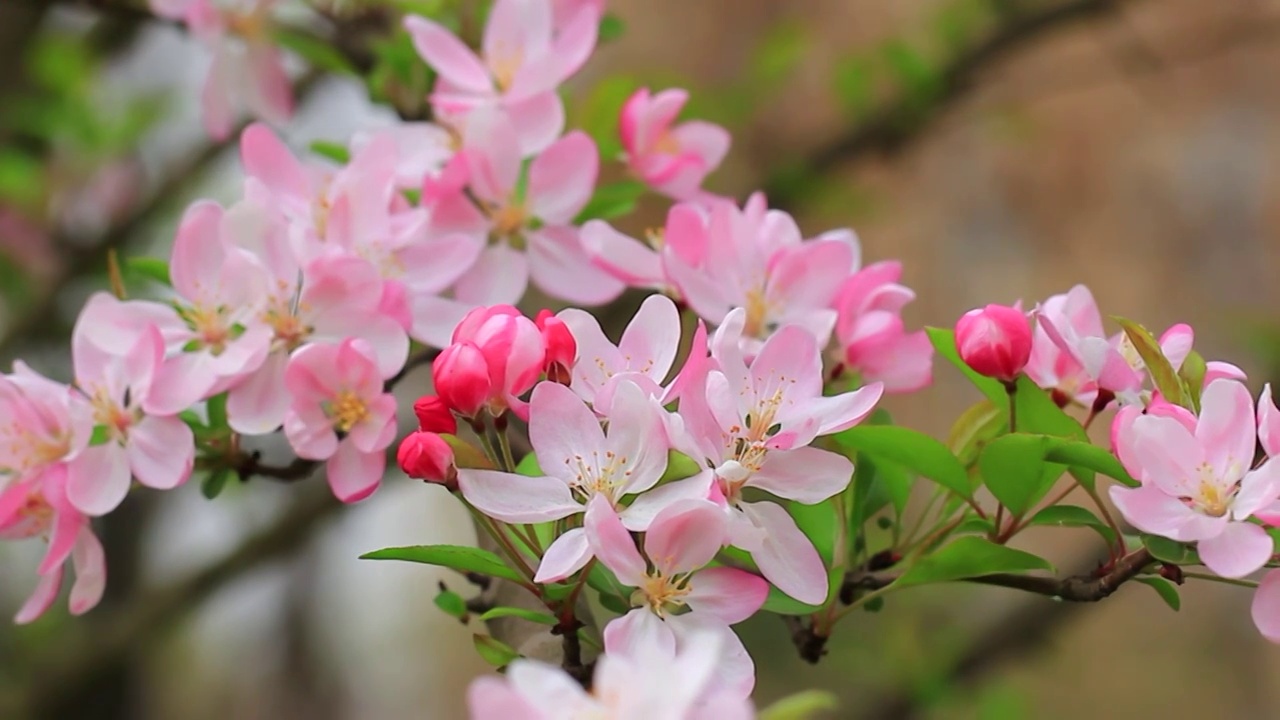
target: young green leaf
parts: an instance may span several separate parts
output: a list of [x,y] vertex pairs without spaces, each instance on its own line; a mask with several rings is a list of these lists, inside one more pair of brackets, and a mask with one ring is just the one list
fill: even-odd
[[826,717],[838,707],[838,700],[834,693],[817,690],[804,690],[782,698],[760,711],[757,716],[758,720],[808,720],[815,717]]
[[994,496],[1014,515],[1021,516],[1029,510],[1047,493],[1056,477],[1046,470],[1045,458],[1050,439],[1044,436],[1016,433],[997,438],[986,445],[979,456],[978,465],[985,483]]
[[519,653],[505,643],[487,635],[473,634],[473,641],[474,647],[485,662],[496,668],[504,667],[514,660],[520,657]]
[[123,264],[123,271],[132,278],[143,278],[154,281],[165,286],[170,286],[170,277],[169,264],[165,260],[157,258],[140,256],[127,258]]
[[1182,381],[1161,348],[1154,336],[1143,326],[1126,318],[1116,317],[1114,319],[1123,329],[1127,338],[1143,361],[1156,387],[1169,402],[1186,407],[1191,407],[1183,387]]
[[1071,505],[1055,505],[1042,509],[1027,521],[1026,526],[1081,527],[1090,527],[1100,534],[1109,546],[1114,545],[1117,540],[1115,533],[1107,524],[1092,512],[1082,507]]
[[465,600],[455,592],[445,589],[443,589],[438,592],[433,601],[436,606],[441,610],[452,617],[460,619],[465,619],[468,615],[468,611]]
[[1001,573],[1020,573],[1038,570],[1053,571],[1053,566],[1043,558],[1023,551],[992,543],[982,538],[969,536],[959,538],[913,564],[893,585],[899,587],[955,581]]
[[224,489],[227,483],[235,474],[231,469],[225,468],[220,468],[212,472],[205,477],[201,483],[201,491],[203,496],[207,499],[211,500],[216,498]]
[[609,219],[630,213],[647,190],[641,182],[633,180],[624,180],[599,186],[590,200],[574,220],[575,224],[580,224],[592,219]]
[[1139,485],[1139,481],[1133,478],[1115,456],[1107,450],[1091,443],[1072,440],[1054,439],[1045,456],[1048,461],[1102,473],[1128,486],[1135,487]]
[[598,42],[602,44],[618,39],[625,33],[625,23],[616,15],[611,13],[605,15],[601,20],[598,31]]
[[1170,608],[1176,612],[1180,610],[1180,595],[1176,585],[1161,577],[1137,577],[1136,581],[1152,588]]
[[1147,534],[1140,535],[1143,544],[1153,557],[1162,562],[1174,565],[1185,565],[1200,564],[1197,552],[1185,544],[1164,537]]
[[812,505],[807,505],[792,501],[787,503],[787,507],[798,527],[813,544],[828,567],[832,567],[837,531],[840,522],[832,499]]
[[348,149],[340,143],[324,140],[315,140],[310,145],[310,149],[312,153],[331,160],[340,164],[346,164],[350,162],[350,153]]
[[473,572],[492,577],[521,582],[526,579],[512,569],[496,554],[478,548],[448,545],[425,545],[387,548],[363,554],[360,559],[387,560],[397,560],[427,564],[450,568],[462,572]]
[[514,607],[495,607],[480,615],[479,619],[485,622],[503,617],[515,617],[544,625],[553,626],[559,622],[557,618],[549,613]]
[[971,497],[972,491],[967,473],[964,468],[946,446],[937,440],[920,432],[897,426],[860,425],[846,430],[834,436],[838,446],[867,454],[877,461],[888,460],[932,480],[963,497]]
[[348,59],[332,45],[304,32],[286,28],[277,28],[274,34],[276,42],[281,46],[297,54],[315,68],[335,73],[355,76],[360,74]]

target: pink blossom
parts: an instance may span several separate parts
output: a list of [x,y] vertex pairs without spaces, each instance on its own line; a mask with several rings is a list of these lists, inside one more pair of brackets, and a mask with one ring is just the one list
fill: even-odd
[[620,133],[628,165],[639,178],[659,192],[679,200],[690,199],[698,193],[705,177],[719,165],[729,149],[730,135],[724,128],[707,122],[692,121],[673,126],[675,119],[688,99],[688,92],[680,89],[669,89],[651,96],[648,88],[642,88],[632,95],[623,107],[620,120]]
[[414,412],[419,421],[419,429],[423,431],[447,434],[457,434],[457,424],[456,419],[445,403],[437,396],[428,395],[420,398],[414,403]]
[[964,314],[956,324],[955,335],[956,346],[962,360],[971,368],[980,374],[1011,383],[1021,372],[1030,357],[1032,338],[1031,326],[1025,314],[1018,308],[998,305],[989,305]]
[[231,133],[236,114],[243,110],[275,124],[286,122],[293,113],[292,86],[272,36],[272,22],[269,16],[275,0],[236,0],[222,4],[215,0],[150,0],[151,9],[159,16],[183,22],[194,35],[213,52],[213,60],[201,94],[204,124],[211,138],[225,140]]
[[385,469],[385,450],[395,438],[395,398],[383,390],[383,382],[373,350],[364,340],[348,339],[339,344],[312,344],[296,352],[290,360],[283,379],[293,397],[284,422],[285,435],[300,458],[325,461],[329,484],[338,500],[350,503],[362,500],[376,490]]
[[[568,388],[557,383],[544,382],[535,386],[530,402],[529,437],[546,477],[529,477],[498,471],[460,469],[459,484],[465,500],[482,512],[506,523],[547,522],[583,512],[591,498],[600,495],[627,518],[633,511],[620,505],[624,497],[652,489],[666,469],[668,450],[662,424],[648,398],[633,384],[623,383],[615,390],[607,436],[594,412]],[[582,527],[566,531],[548,548],[536,575],[537,582],[548,582],[567,577],[585,565],[592,555]]]
[[572,368],[570,387],[600,413],[607,414],[612,392],[617,383],[624,381],[635,384],[653,397],[665,397],[664,383],[679,350],[681,331],[680,313],[671,299],[661,295],[650,295],[643,303],[624,331],[618,344],[614,345],[605,335],[596,318],[588,312],[573,308],[561,311],[558,316],[570,330],[577,344],[578,361]]
[[81,394],[69,387],[43,377],[22,363],[17,361],[13,375],[0,377],[0,455],[0,508],[4,507],[3,493],[12,490],[20,496],[35,491],[48,476],[65,474],[65,462],[88,446],[93,430],[93,413],[90,405]]
[[1199,557],[1212,570],[1223,577],[1239,578],[1261,568],[1272,557],[1273,541],[1262,528],[1247,521],[1253,514],[1280,499],[1280,466],[1269,460],[1250,471],[1258,434],[1253,403],[1244,384],[1230,380],[1219,380],[1211,383],[1202,396],[1202,412],[1192,428],[1179,416],[1149,414],[1132,418],[1118,429],[1116,441],[1121,456],[1138,469],[1143,485],[1138,488],[1112,487],[1111,497],[1127,520],[1138,529],[1183,542],[1198,542]]
[[[1070,400],[1079,400],[1099,389],[1112,394],[1126,404],[1138,402],[1144,381],[1144,375],[1136,367],[1138,358],[1122,332],[1108,338],[1103,329],[1101,314],[1091,292],[1084,285],[1076,285],[1065,294],[1052,297],[1040,306],[1036,312],[1039,327],[1067,358],[1063,359],[1051,355],[1033,356],[1027,372],[1041,386],[1056,390]],[[1041,380],[1050,381],[1056,375],[1058,383],[1046,386]]]
[[77,386],[89,399],[97,432],[103,436],[103,442],[85,448],[71,461],[68,470],[67,495],[72,505],[88,515],[103,515],[116,507],[128,492],[131,476],[150,488],[171,489],[188,480],[194,463],[194,439],[191,429],[171,411],[156,411],[157,399],[152,387],[164,360],[164,342],[157,326],[148,324],[140,331],[114,334],[107,348],[95,342],[114,321],[128,323],[128,307],[102,292],[90,298],[77,321],[72,337],[73,361]]
[[533,386],[542,371],[546,350],[541,332],[534,323],[512,306],[498,305],[473,309],[455,328],[451,344],[433,362],[433,375],[437,391],[446,405],[466,417],[476,417],[480,410],[486,410],[495,418],[510,408],[523,418],[526,414],[526,404],[518,398]]
[[402,440],[397,452],[397,460],[401,469],[410,477],[444,485],[456,490],[457,470],[452,449],[444,439],[434,432],[415,431]]
[[732,312],[712,343],[716,369],[682,395],[678,416],[683,431],[671,433],[683,451],[707,469],[697,476],[665,486],[634,503],[627,511],[634,515],[656,502],[649,497],[661,494],[666,502],[675,497],[710,497],[721,504],[730,518],[730,543],[751,553],[764,577],[794,598],[812,604],[821,604],[827,597],[827,574],[816,551],[783,508],[772,502],[745,502],[742,491],[750,487],[807,504],[818,503],[845,489],[852,478],[852,465],[845,456],[808,446],[816,436],[837,432],[857,424],[871,412],[884,390],[878,382],[839,396],[824,397],[821,359],[816,339],[802,328],[788,325],[772,335],[749,366],[743,359],[737,341],[745,314],[741,309]]
[[1263,578],[1255,592],[1251,607],[1251,614],[1256,627],[1265,638],[1274,643],[1280,643],[1280,570],[1270,570]]
[[631,601],[639,606],[604,627],[606,652],[631,652],[637,644],[655,641],[675,649],[689,632],[705,629],[718,630],[729,644],[719,672],[725,685],[735,689],[747,698],[754,683],[754,665],[735,634],[728,630],[728,626],[745,620],[761,608],[769,588],[762,579],[744,571],[725,567],[705,568],[727,542],[726,516],[718,506],[706,500],[690,499],[671,504],[656,515],[644,536],[644,556],[637,550],[632,537],[604,496],[595,496],[589,503],[584,524],[589,546],[602,563],[611,570],[623,585],[638,588]]
[[902,270],[901,263],[893,260],[870,264],[850,276],[844,281],[834,302],[838,314],[835,331],[844,367],[858,373],[864,381],[883,383],[886,392],[912,392],[929,385],[932,379],[933,348],[924,331],[906,332],[901,316],[902,308],[916,297],[914,291],[898,283]]
[[567,385],[571,382],[570,374],[577,357],[577,343],[568,325],[549,310],[543,308],[536,317],[534,322],[542,333],[546,352],[543,364],[543,370],[549,380]]
[[440,177],[455,155],[455,136],[445,128],[431,122],[400,122],[390,126],[368,131],[358,131],[353,135],[350,145],[352,155],[358,155],[371,144],[388,140],[394,149],[394,175],[396,186],[401,189],[420,189],[425,181]]
[[[648,232],[644,241],[624,235],[603,220],[592,220],[584,224],[581,233],[582,244],[594,264],[630,287],[648,288],[676,297],[681,294],[666,267],[672,258],[679,258],[689,267],[700,268],[705,260],[708,241],[708,213],[701,205],[691,202],[676,203],[670,208],[663,228]],[[747,203],[763,204],[763,196],[754,196]]]
[[43,537],[48,540],[48,549],[38,571],[40,579],[35,590],[15,616],[15,623],[22,624],[32,622],[43,614],[57,598],[63,582],[65,562],[70,558],[77,577],[70,593],[69,606],[73,615],[80,615],[95,607],[101,599],[106,583],[105,556],[101,544],[90,528],[88,518],[68,502],[66,491],[66,474],[62,465],[35,481],[11,486],[0,495],[0,539],[10,540]]
[[564,127],[564,109],[555,89],[583,65],[595,46],[600,18],[598,9],[586,4],[560,27],[553,27],[551,0],[499,0],[493,5],[483,36],[481,56],[477,55],[461,40],[436,22],[414,15],[405,18],[405,26],[418,53],[440,76],[431,98],[433,106],[446,123],[458,124],[459,119],[477,108],[498,106],[511,115],[518,131],[519,153],[529,156],[548,147]]
[[647,720],[655,718],[678,720],[749,720],[755,716],[749,701],[719,683],[717,672],[723,657],[724,635],[710,630],[691,633],[677,649],[656,640],[637,644],[626,652],[610,652],[599,659],[590,693],[558,667],[532,660],[518,659],[509,666],[504,676],[481,676],[468,689],[468,707],[472,720],[565,720],[569,718],[598,717],[619,720]]

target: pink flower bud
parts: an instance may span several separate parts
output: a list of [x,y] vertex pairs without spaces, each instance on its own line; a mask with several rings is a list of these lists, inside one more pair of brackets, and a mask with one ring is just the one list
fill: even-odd
[[500,414],[537,382],[542,372],[546,349],[542,334],[535,323],[511,306],[500,305],[471,310],[454,330],[453,343],[470,343],[482,354],[489,374],[489,411],[496,416]]
[[1022,311],[1012,307],[992,304],[983,308],[972,310],[963,315],[956,324],[955,335],[956,346],[961,357],[967,365],[980,374],[1008,382],[1016,378],[1026,365],[1030,357],[1032,338],[1030,322]]
[[449,408],[465,417],[474,418],[487,403],[493,388],[489,367],[481,350],[472,343],[464,342],[446,347],[433,362],[433,378],[436,391],[441,401]]
[[440,435],[431,432],[417,431],[407,436],[400,444],[397,454],[397,461],[402,470],[410,477],[444,485],[452,490],[457,488],[457,470],[452,449]]
[[446,434],[456,434],[457,430],[456,420],[447,404],[439,396],[430,395],[419,398],[414,404],[414,411],[419,421],[421,431]]
[[549,380],[568,386],[571,381],[571,372],[576,359],[577,350],[576,341],[567,324],[544,308],[536,317],[536,325],[541,330],[546,349],[544,364],[544,370]]

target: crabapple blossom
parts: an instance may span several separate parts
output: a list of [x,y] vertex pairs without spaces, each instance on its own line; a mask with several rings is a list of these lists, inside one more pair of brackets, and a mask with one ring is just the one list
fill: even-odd
[[690,199],[698,194],[704,178],[720,164],[729,149],[730,134],[722,127],[704,121],[691,121],[673,126],[675,119],[688,99],[687,91],[679,89],[664,90],[653,96],[646,87],[634,93],[623,106],[619,124],[620,134],[629,167],[641,180],[659,192],[679,200]]
[[560,318],[552,314],[550,310],[544,309],[535,317],[535,323],[542,333],[546,352],[542,368],[549,380],[568,385],[571,381],[571,372],[577,356],[577,343],[569,326]]
[[1213,382],[1205,389],[1201,401],[1202,411],[1191,428],[1185,415],[1143,415],[1129,419],[1118,429],[1116,442],[1123,456],[1140,470],[1141,488],[1112,487],[1110,496],[1127,520],[1140,530],[1184,542],[1197,542],[1200,558],[1214,573],[1231,578],[1242,577],[1262,567],[1272,556],[1273,540],[1261,527],[1247,521],[1255,513],[1280,499],[1280,466],[1270,459],[1251,471],[1258,433],[1252,400],[1244,384],[1226,379]]
[[34,591],[15,616],[15,623],[26,624],[40,617],[56,599],[63,583],[66,561],[70,558],[76,577],[69,598],[69,608],[73,615],[83,614],[97,605],[105,589],[106,577],[105,555],[101,544],[90,528],[88,518],[68,501],[66,493],[66,472],[59,466],[58,470],[46,474],[38,480],[9,487],[0,497],[0,539],[11,540],[44,537],[48,539],[48,549],[38,570],[40,578]]
[[1092,404],[1099,390],[1121,399],[1122,403],[1131,404],[1137,402],[1143,385],[1143,375],[1135,366],[1136,354],[1122,332],[1108,337],[1103,329],[1101,314],[1091,292],[1084,285],[1075,285],[1067,293],[1049,298],[1036,311],[1038,329],[1057,347],[1058,353],[1042,350],[1038,357],[1034,350],[1026,372],[1041,386],[1052,390],[1067,401],[1088,402]]
[[409,477],[441,484],[451,488],[456,488],[457,469],[455,464],[453,449],[435,432],[415,431],[406,437],[400,444],[397,454],[397,460],[400,467]]
[[338,499],[348,503],[360,501],[377,489],[385,468],[384,451],[395,438],[395,398],[383,390],[383,383],[372,348],[362,339],[346,339],[339,345],[324,343],[311,344],[297,351],[289,361],[284,380],[292,398],[284,423],[285,435],[300,458],[325,461],[329,485]]
[[902,272],[901,262],[884,261],[865,266],[843,282],[834,302],[837,315],[835,334],[840,351],[839,360],[843,368],[856,372],[864,381],[882,383],[886,392],[912,392],[927,386],[932,380],[933,347],[924,331],[906,332],[901,316],[902,308],[915,298],[915,292],[898,282]]
[[133,308],[102,292],[92,297],[79,316],[72,334],[73,365],[77,385],[89,400],[94,423],[105,440],[81,450],[69,463],[66,495],[74,507],[89,515],[101,515],[115,509],[127,494],[131,477],[154,489],[172,489],[188,480],[194,463],[194,437],[190,428],[172,412],[155,412],[155,405],[172,405],[154,392],[154,382],[164,363],[165,346],[159,329],[150,323],[137,332],[119,332],[107,347],[100,346],[94,338],[107,336],[103,331]]
[[653,397],[665,397],[663,385],[679,350],[681,330],[679,311],[670,299],[661,295],[650,295],[643,303],[627,326],[616,346],[606,337],[597,319],[583,310],[572,308],[561,311],[558,316],[569,329],[577,345],[578,362],[572,366],[570,387],[600,413],[607,414],[613,390],[619,382],[631,382]]
[[962,360],[971,368],[980,374],[1011,383],[1021,372],[1030,357],[1032,341],[1031,325],[1024,313],[1018,308],[993,304],[966,312],[956,324],[955,333],[956,346]]
[[434,21],[411,14],[403,22],[419,55],[440,75],[430,99],[438,117],[447,124],[459,124],[461,119],[476,109],[499,107],[511,115],[518,133],[519,154],[529,156],[545,149],[559,136],[564,125],[564,109],[556,88],[582,66],[595,46],[601,11],[591,3],[583,3],[565,22],[553,24],[552,0],[498,0],[491,9],[482,40],[481,56],[477,56],[462,40]]
[[430,432],[448,434],[457,434],[457,422],[449,408],[438,396],[423,396],[414,402],[414,412],[419,421],[419,430]]
[[727,642],[719,671],[723,683],[748,697],[754,683],[754,665],[741,642],[728,626],[743,621],[759,610],[766,597],[769,585],[760,578],[745,571],[726,567],[706,568],[727,541],[726,516],[718,506],[706,500],[690,499],[671,504],[656,514],[644,536],[644,556],[638,551],[631,536],[605,498],[598,495],[589,502],[584,525],[591,551],[626,586],[638,588],[631,601],[639,606],[607,625],[603,631],[607,652],[630,652],[639,644],[653,642],[675,649],[689,633],[701,630],[719,631]]
[[666,268],[672,257],[681,257],[689,266],[700,267],[706,254],[708,217],[706,209],[694,202],[681,202],[669,208],[664,227],[649,232],[644,242],[623,234],[603,220],[591,220],[584,224],[581,231],[582,245],[594,264],[628,286],[653,289],[678,298],[681,294]]
[[452,409],[465,417],[475,418],[482,409],[494,417],[499,417],[509,408],[524,418],[528,405],[518,398],[536,383],[543,367],[546,350],[542,334],[536,325],[511,305],[475,308],[467,314],[454,330],[452,344],[443,350],[433,363],[433,380],[442,401]]
[[213,59],[201,93],[204,126],[213,139],[223,140],[230,136],[236,113],[246,110],[254,116],[278,124],[287,121],[293,112],[292,87],[280,53],[273,40],[270,14],[277,0],[149,0],[150,8],[159,16],[184,23],[192,34],[212,51]]
[[93,430],[93,414],[90,404],[74,389],[43,377],[22,363],[17,361],[12,375],[0,377],[0,418],[5,418],[0,427],[0,516],[4,516],[11,503],[17,502],[26,494],[37,491],[47,477],[65,475],[66,461],[84,449],[90,441]]
[[807,504],[820,502],[843,490],[851,480],[853,465],[845,456],[808,446],[817,437],[852,427],[872,412],[884,389],[877,383],[838,396],[822,396],[823,379],[820,353],[815,338],[801,327],[787,326],[773,333],[750,364],[745,363],[737,342],[746,311],[732,311],[712,343],[716,366],[682,396],[679,414],[683,432],[672,433],[684,452],[707,468],[694,477],[664,486],[655,492],[668,497],[711,497],[728,513],[730,544],[751,553],[762,574],[780,589],[800,601],[820,605],[829,591],[826,571],[814,547],[783,508],[771,501],[747,502],[742,495],[745,488],[757,488],[777,496]]
[[1259,632],[1268,640],[1274,643],[1280,643],[1280,570],[1271,570],[1264,575],[1255,592],[1251,607],[1251,616]]
[[[529,405],[529,438],[545,476],[531,477],[490,470],[459,469],[459,485],[466,501],[487,515],[509,523],[547,522],[580,513],[593,497],[602,496],[610,506],[644,529],[657,510],[635,504],[624,509],[621,504],[624,497],[647,491],[657,483],[667,466],[668,448],[662,422],[646,395],[632,383],[621,383],[615,391],[606,435],[595,413],[570,389],[558,383],[544,382],[535,386]],[[559,536],[546,552],[537,571],[537,582],[550,582],[569,576],[584,566],[592,556],[583,528],[574,528]]]
[[590,692],[559,668],[534,660],[516,659],[503,677],[483,676],[474,680],[468,690],[468,707],[472,720],[567,720],[586,717],[598,717],[616,720],[647,720],[651,718],[669,718],[673,720],[749,720],[756,716],[748,700],[720,684],[718,673],[725,636],[708,630],[692,633],[678,649],[658,642],[639,643],[627,652],[610,652],[599,659]]

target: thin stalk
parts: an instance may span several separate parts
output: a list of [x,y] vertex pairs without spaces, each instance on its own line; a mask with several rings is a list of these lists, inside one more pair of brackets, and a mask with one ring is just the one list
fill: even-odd
[[[490,536],[504,552],[509,560],[518,566],[517,568],[530,582],[535,574],[506,535],[490,519],[468,504],[464,503],[478,525],[485,529]],[[540,594],[536,587],[527,581],[520,584],[536,594]]]
[[1183,578],[1191,578],[1256,589],[1260,583],[1252,581],[1226,578],[1210,574],[1182,571]]

